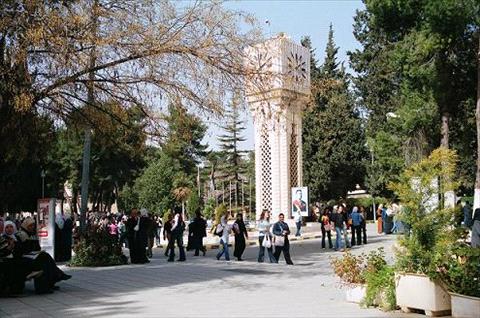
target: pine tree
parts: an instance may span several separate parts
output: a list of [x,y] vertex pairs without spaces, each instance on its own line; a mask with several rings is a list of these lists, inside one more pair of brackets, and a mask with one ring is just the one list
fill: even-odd
[[188,113],[187,109],[181,105],[175,104],[169,105],[169,114],[166,118],[168,128],[166,136],[166,140],[162,148],[167,155],[173,159],[179,162],[181,169],[187,176],[193,180],[197,172],[197,166],[206,153],[207,146],[202,143],[207,128],[197,116]]
[[337,61],[338,47],[335,46],[333,35],[333,28],[330,27],[325,60],[320,67],[313,65],[311,80],[314,88],[313,105],[306,112],[304,116],[303,135],[303,149],[305,182],[309,188],[313,199],[327,199],[344,197],[347,191],[354,188],[356,184],[363,182],[364,172],[363,160],[366,154],[364,145],[365,141],[360,118],[354,107],[355,103],[351,93],[348,88],[348,81],[343,68]]
[[328,39],[325,52],[325,59],[320,71],[321,76],[325,78],[333,78],[338,79],[336,78],[343,76],[342,72],[338,70],[339,64],[337,61],[337,56],[339,47],[335,46],[334,39],[334,35],[333,26],[331,23],[329,27]]
[[232,97],[231,103],[229,108],[225,114],[226,123],[222,128],[225,132],[218,139],[220,143],[220,148],[224,159],[224,163],[222,168],[224,176],[224,181],[231,182],[234,186],[234,194],[233,194],[236,204],[238,207],[240,187],[238,183],[242,182],[240,175],[245,171],[242,156],[244,152],[239,149],[239,143],[245,141],[245,139],[242,135],[242,131],[245,130],[244,123],[240,118],[241,95],[237,92],[235,92]]

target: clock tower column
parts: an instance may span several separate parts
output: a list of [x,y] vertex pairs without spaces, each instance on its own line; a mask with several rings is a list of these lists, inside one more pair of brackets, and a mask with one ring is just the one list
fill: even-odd
[[258,219],[263,209],[271,210],[274,221],[279,213],[284,213],[287,218],[291,216],[291,187],[303,186],[302,135],[302,116],[310,94],[310,54],[308,49],[294,43],[286,35],[282,34],[276,37],[248,49],[247,54],[248,58],[247,63],[252,70],[252,76],[247,79],[246,88],[247,100],[254,119],[255,138],[256,213]]

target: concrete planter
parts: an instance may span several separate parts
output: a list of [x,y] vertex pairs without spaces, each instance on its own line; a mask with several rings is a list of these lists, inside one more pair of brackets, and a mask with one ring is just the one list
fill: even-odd
[[346,300],[349,302],[357,303],[361,303],[364,298],[365,298],[366,294],[366,285],[360,284],[358,285],[350,285],[343,287],[345,288]]
[[430,280],[427,276],[423,275],[406,273],[396,273],[396,295],[397,305],[405,312],[411,312],[412,309],[417,309],[424,310],[427,316],[440,316],[449,315],[451,312],[451,301],[450,296],[446,290],[440,285]]
[[454,293],[450,293],[451,299],[452,312],[452,316],[458,318],[462,317],[463,318],[476,318],[480,317],[480,298],[463,295]]

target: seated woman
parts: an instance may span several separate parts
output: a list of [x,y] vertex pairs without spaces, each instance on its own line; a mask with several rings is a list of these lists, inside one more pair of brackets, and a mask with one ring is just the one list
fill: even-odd
[[29,259],[25,259],[18,255],[18,247],[16,235],[16,227],[15,222],[5,221],[3,232],[0,238],[0,269],[1,275],[0,279],[2,287],[0,293],[7,295],[14,295],[23,293],[25,279],[26,280],[38,277],[44,272],[40,271],[33,271],[33,261]]
[[71,278],[71,276],[66,274],[56,266],[56,264],[52,257],[47,253],[41,250],[38,238],[36,235],[35,224],[34,220],[28,216],[23,222],[20,230],[16,235],[19,245],[19,250],[23,258],[28,258],[33,260],[32,267],[34,271],[43,271],[43,275],[35,279],[35,289],[37,293],[48,293],[58,288],[55,284],[63,280],[67,280]]

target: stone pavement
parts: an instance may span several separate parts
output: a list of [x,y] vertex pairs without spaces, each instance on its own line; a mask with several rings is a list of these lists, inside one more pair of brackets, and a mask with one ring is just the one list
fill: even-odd
[[[345,302],[344,295],[329,265],[330,256],[341,256],[340,252],[322,250],[318,238],[309,240],[292,242],[291,249],[294,266],[286,266],[282,257],[280,264],[256,263],[256,256],[259,248],[254,246],[247,248],[244,262],[215,261],[215,251],[208,251],[206,257],[193,257],[191,253],[187,253],[187,263],[168,263],[163,255],[163,249],[155,249],[151,263],[144,265],[133,265],[99,268],[68,268],[64,269],[74,278],[60,284],[61,289],[53,294],[45,295],[34,295],[32,283],[27,283],[27,292],[25,296],[17,298],[0,298],[0,317],[130,317],[134,314],[138,317],[332,317],[405,317],[404,313],[386,313],[376,309],[362,309],[356,304]],[[377,236],[374,232],[374,225],[369,225],[369,244],[352,249],[356,253],[364,252],[383,246],[391,258],[395,236]],[[421,316],[409,314],[408,317]]]

